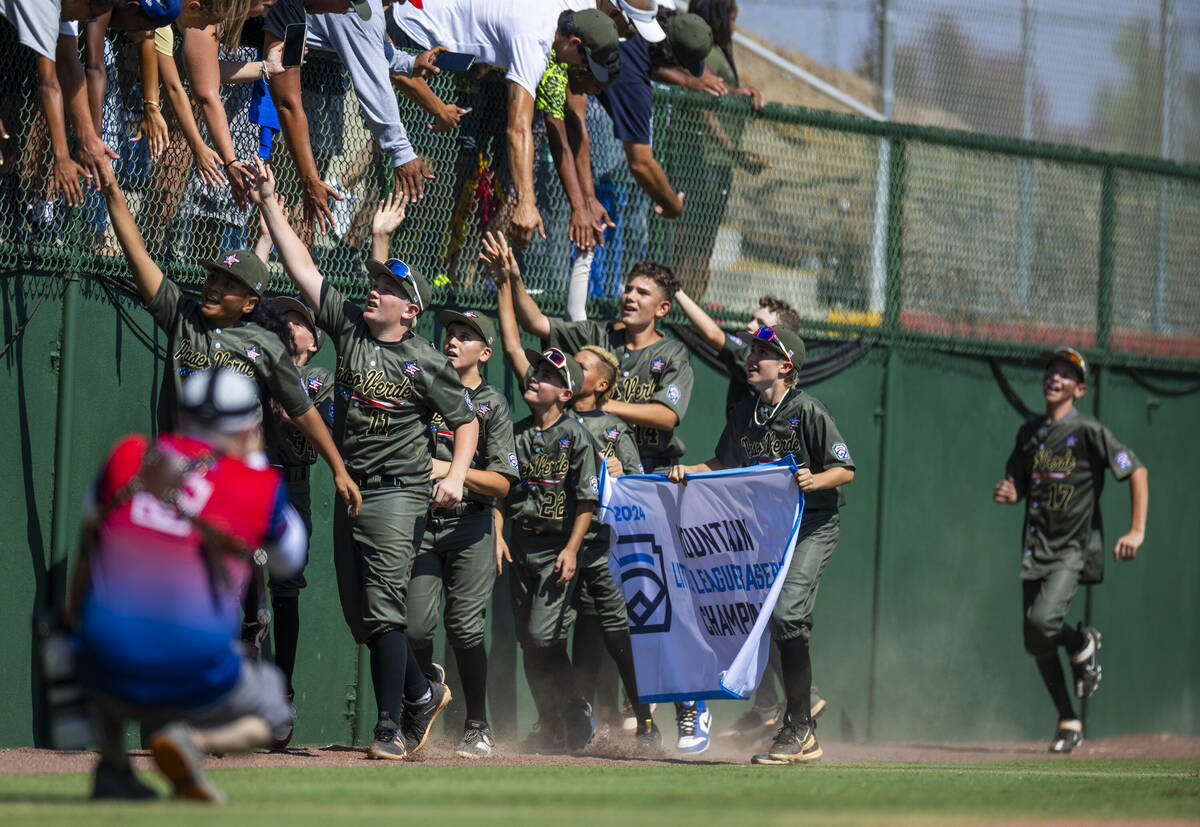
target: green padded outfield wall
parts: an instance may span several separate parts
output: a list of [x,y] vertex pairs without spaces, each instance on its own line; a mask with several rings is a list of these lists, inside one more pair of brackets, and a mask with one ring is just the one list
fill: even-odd
[[[816,683],[831,703],[822,738],[954,740],[1044,738],[1053,727],[1053,713],[1032,663],[1021,648],[1017,544],[1021,509],[992,505],[990,495],[1022,418],[1005,400],[985,358],[876,346],[850,368],[808,389],[832,408],[859,466],[843,515],[842,541],[822,581],[813,645]],[[0,488],[0,564],[4,568],[0,613],[5,634],[0,653],[0,700],[9,712],[0,718],[0,747],[44,743],[30,618],[65,581],[65,566],[54,566],[55,445],[61,416],[70,434],[63,499],[65,545],[73,549],[85,489],[112,442],[124,433],[150,429],[162,364],[150,348],[165,344],[135,300],[110,297],[88,281],[77,287],[75,347],[61,353],[64,313],[63,282],[40,275],[10,275],[3,279],[1,388],[8,402],[0,420],[0,445],[7,460]],[[1150,392],[1121,368],[1101,368],[1082,407],[1099,414],[1150,468],[1151,503],[1148,538],[1136,563],[1108,565],[1104,585],[1079,593],[1070,620],[1089,615],[1104,633],[1104,684],[1085,710],[1091,736],[1146,732],[1200,733],[1197,716],[1200,568],[1200,511],[1192,503],[1191,473],[1200,465],[1200,393],[1177,395]],[[344,627],[332,582],[328,472],[320,465],[314,479],[314,538],[302,608],[297,744],[348,743],[370,734],[372,701],[366,665]],[[533,721],[502,578],[489,620],[492,715],[503,738],[525,732]],[[697,388],[681,431],[693,462],[709,457],[722,424],[725,379],[696,359]],[[999,366],[1023,400],[1035,407],[1040,395],[1040,368],[1010,360]],[[1109,544],[1128,523],[1128,489],[1110,481],[1103,498]],[[487,374],[513,398],[512,377],[497,357]],[[60,373],[73,372],[73,411],[60,406]],[[1161,373],[1150,378],[1168,388],[1196,382],[1195,374]],[[715,703],[718,724],[742,712],[736,702]],[[422,320],[421,333],[440,337],[433,320]],[[317,361],[332,364],[333,350],[324,350]],[[664,709],[661,723],[669,727],[672,713]]]

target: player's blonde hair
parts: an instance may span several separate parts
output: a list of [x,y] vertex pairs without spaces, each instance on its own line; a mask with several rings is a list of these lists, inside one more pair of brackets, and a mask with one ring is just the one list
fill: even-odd
[[595,345],[584,345],[579,352],[588,352],[597,356],[605,367],[601,370],[608,382],[608,388],[601,394],[597,394],[597,403],[601,404],[608,399],[612,391],[620,364],[616,356],[606,349]]

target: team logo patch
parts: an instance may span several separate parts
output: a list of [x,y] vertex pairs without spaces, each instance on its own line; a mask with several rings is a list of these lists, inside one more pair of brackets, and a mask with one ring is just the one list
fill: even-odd
[[559,440],[560,448],[567,451],[570,447],[570,437],[564,437]]
[[595,494],[599,495],[599,481],[597,476],[593,475],[589,477],[589,486],[591,491]]
[[661,358],[656,358],[652,360],[650,368],[651,373],[657,374],[661,374],[665,368],[665,361]]
[[1073,432],[1066,437],[1065,442],[1068,447],[1075,447],[1077,439]]
[[239,259],[235,254],[231,254],[224,258],[222,262],[226,267],[231,267],[236,264],[241,263]]
[[474,311],[469,310],[462,314],[464,316],[468,318],[473,318],[471,319],[477,318],[478,314]]
[[419,363],[415,360],[410,361],[406,361],[404,367],[404,373],[411,377],[415,376],[420,370]]
[[670,384],[667,389],[667,399],[669,403],[674,404],[680,399],[681,393],[678,387],[674,384]]
[[849,459],[849,452],[845,443],[837,443],[832,446],[832,452],[839,461],[845,461]]
[[508,453],[508,461],[511,467],[515,470],[519,471],[519,462],[515,453]]
[[489,412],[491,408],[490,403],[484,402],[486,403],[481,403],[476,406],[476,413],[481,416],[485,415]]
[[1127,452],[1125,451],[1121,451],[1115,455],[1115,460],[1119,468],[1123,470],[1127,470],[1132,467],[1132,462]]
[[797,429],[800,424],[800,419],[798,416],[788,417],[788,422],[789,426],[793,429]]
[[466,406],[468,411],[474,411],[475,407],[470,395],[469,391],[464,390],[464,398]]
[[310,393],[315,393],[319,391],[323,384],[320,377],[313,376],[308,379],[306,385],[307,391]]
[[736,346],[740,346],[744,345],[744,341],[739,337],[735,335],[728,334],[728,340]]
[[615,442],[619,439],[620,433],[618,428],[616,426],[606,429],[605,436],[607,440]]
[[255,344],[250,347],[245,349],[245,354],[252,362],[256,363],[260,357],[261,353]]

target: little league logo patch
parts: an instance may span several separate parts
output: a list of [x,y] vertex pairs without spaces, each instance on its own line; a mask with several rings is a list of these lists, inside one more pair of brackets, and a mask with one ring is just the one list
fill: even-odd
[[619,439],[620,433],[618,428],[616,426],[606,429],[605,438],[609,441],[615,442]]
[[667,391],[667,399],[669,403],[674,404],[680,399],[681,393],[678,387],[674,384],[669,384]]
[[661,374],[665,368],[665,361],[661,358],[657,358],[652,360],[650,368],[651,373],[657,374]]
[[849,452],[845,443],[837,443],[832,446],[832,452],[839,461],[845,461],[849,459]]
[[1115,455],[1115,460],[1119,468],[1123,470],[1127,470],[1132,467],[1132,462],[1127,452],[1125,451],[1121,451]]
[[252,362],[256,363],[260,357],[261,353],[255,344],[250,347],[245,349],[245,354]]
[[464,398],[466,406],[468,411],[474,411],[475,407],[470,395],[469,391],[464,390]]
[[519,462],[515,453],[508,453],[508,461],[510,465],[514,470],[519,471]]
[[599,481],[597,476],[593,475],[589,477],[589,487],[593,494],[599,494]]
[[420,370],[419,363],[415,360],[410,361],[406,361],[404,367],[404,373],[411,377],[415,376]]

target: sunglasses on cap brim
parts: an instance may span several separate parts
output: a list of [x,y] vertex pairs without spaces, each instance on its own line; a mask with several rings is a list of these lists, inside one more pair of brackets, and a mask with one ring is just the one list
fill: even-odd
[[416,282],[408,265],[399,259],[389,258],[383,264],[393,276],[412,285],[412,299],[423,312],[425,308]]
[[793,355],[779,337],[773,328],[769,326],[763,326],[758,328],[754,335],[756,339],[765,343],[772,343],[782,351],[789,361],[793,358]]
[[[566,364],[566,356],[562,351],[556,348],[550,348],[542,352],[542,356],[556,368],[561,370],[565,368]],[[568,385],[568,389],[573,390],[573,383],[568,373],[566,377]]]

